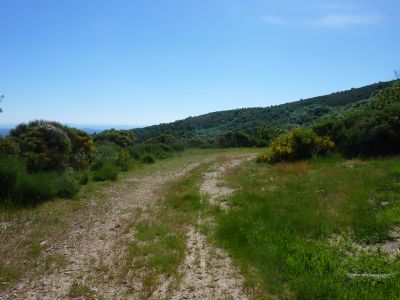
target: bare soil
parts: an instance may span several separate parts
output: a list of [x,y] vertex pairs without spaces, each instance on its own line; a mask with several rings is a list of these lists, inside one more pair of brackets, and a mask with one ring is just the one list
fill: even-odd
[[[178,289],[172,295],[172,300],[185,299],[248,299],[243,283],[244,280],[238,269],[234,266],[228,254],[224,251],[207,242],[206,238],[198,229],[191,227],[188,232],[187,243],[187,253],[185,261],[180,270],[182,277],[181,283]],[[225,200],[226,197],[234,193],[234,190],[224,185],[223,179],[226,172],[239,166],[244,161],[252,158],[252,156],[246,155],[241,156],[225,157],[216,162],[211,166],[211,170],[205,173],[203,177],[204,179],[201,185],[201,192],[211,205],[218,205],[224,210],[229,209],[229,205]],[[200,225],[205,222],[210,222],[210,220],[204,220],[200,214],[198,221]]]
[[[89,201],[87,211],[77,216],[79,222],[74,222],[66,231],[64,239],[50,244],[44,241],[45,256],[61,257],[64,263],[54,270],[38,276],[28,276],[10,289],[0,294],[0,299],[66,299],[72,286],[77,282],[89,288],[92,299],[136,299],[132,292],[132,285],[129,286],[118,278],[118,273],[124,260],[126,242],[134,238],[135,229],[128,226],[138,213],[156,207],[160,197],[159,193],[166,184],[183,176],[202,162],[196,162],[181,166],[177,169],[164,170],[137,177],[128,177],[106,188],[105,195],[108,205],[106,212],[98,212],[98,199],[94,198]],[[165,279],[152,295],[151,299],[247,299],[242,277],[226,252],[213,246],[199,230],[200,226],[188,226],[187,234],[187,252],[185,260],[174,280],[173,290],[169,290],[172,278]],[[229,206],[224,199],[235,191],[224,185],[223,178],[226,172],[238,167],[240,163],[252,157],[249,155],[235,155],[216,160],[211,171],[205,173],[201,185],[201,192],[205,201],[229,210]],[[200,225],[206,221],[199,214],[198,221]],[[84,294],[77,299],[86,299]]]
[[135,217],[135,211],[145,209],[156,202],[157,198],[156,192],[165,184],[182,176],[199,164],[195,163],[184,167],[179,170],[172,170],[162,173],[157,172],[140,178],[127,178],[120,184],[110,186],[106,193],[111,205],[106,214],[100,216],[96,215],[96,199],[90,200],[91,212],[86,218],[75,224],[64,241],[60,241],[57,245],[49,246],[49,253],[61,255],[67,262],[67,266],[56,271],[38,278],[27,279],[18,284],[4,295],[0,295],[0,299],[65,299],[73,282],[82,282],[89,285],[94,293],[108,299],[125,299],[126,286],[119,284],[118,280],[114,280],[115,272],[122,257],[124,249],[123,245],[125,241],[131,237],[132,233],[124,226],[130,218]]

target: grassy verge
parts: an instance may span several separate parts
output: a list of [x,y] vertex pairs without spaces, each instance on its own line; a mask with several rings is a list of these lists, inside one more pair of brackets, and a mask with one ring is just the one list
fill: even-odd
[[234,208],[227,213],[222,212],[216,213],[217,225],[215,236],[218,243],[229,251],[247,275],[249,285],[260,286],[284,299],[396,299],[400,293],[400,257],[395,253],[389,254],[382,250],[392,238],[390,232],[400,224],[400,158],[360,161],[345,161],[339,158],[325,158],[289,164],[279,164],[272,166],[250,162],[241,170],[229,175],[228,180],[239,192],[230,199]]

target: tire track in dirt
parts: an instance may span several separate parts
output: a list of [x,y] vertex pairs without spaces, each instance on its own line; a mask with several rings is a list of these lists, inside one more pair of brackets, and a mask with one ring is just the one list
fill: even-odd
[[[175,300],[180,299],[248,299],[243,284],[244,280],[238,269],[234,267],[233,263],[227,253],[221,249],[214,247],[207,242],[205,236],[196,228],[190,226],[187,236],[187,253],[185,261],[179,272],[183,275],[179,288],[172,295],[171,299]],[[211,205],[218,205],[225,210],[229,209],[228,204],[223,199],[235,192],[234,190],[223,185],[222,180],[226,172],[237,167],[244,161],[253,158],[249,155],[242,155],[240,156],[224,157],[212,165],[212,170],[204,174],[204,179],[201,186],[201,193],[207,197]],[[200,214],[198,222],[201,225],[204,221]]]
[[193,163],[176,170],[170,170],[162,173],[158,172],[137,178],[130,177],[121,182],[107,188],[106,197],[109,197],[110,208],[104,216],[95,215],[97,199],[92,199],[89,203],[91,212],[86,220],[81,220],[72,230],[65,241],[53,246],[52,254],[62,255],[68,263],[66,267],[41,277],[22,281],[4,295],[0,295],[0,299],[66,299],[71,285],[75,282],[81,282],[87,284],[94,293],[108,299],[127,299],[126,292],[129,288],[115,280],[117,265],[124,256],[124,243],[133,235],[124,227],[125,221],[133,217],[135,209],[144,210],[157,202],[158,198],[156,192],[168,182],[179,179],[201,163]]

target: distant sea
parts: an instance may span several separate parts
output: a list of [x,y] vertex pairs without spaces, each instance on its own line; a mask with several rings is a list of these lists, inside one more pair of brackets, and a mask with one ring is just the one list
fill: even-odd
[[[67,124],[68,126],[80,129],[88,133],[89,134],[98,133],[108,129],[114,128],[115,129],[125,129],[123,130],[138,128],[145,127],[141,125],[83,125],[71,124]],[[12,124],[0,124],[0,136],[7,136],[9,133],[16,125]]]

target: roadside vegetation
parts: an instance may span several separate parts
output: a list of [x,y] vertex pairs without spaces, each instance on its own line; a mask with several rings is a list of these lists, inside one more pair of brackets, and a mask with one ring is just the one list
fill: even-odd
[[117,180],[120,172],[125,172],[140,165],[153,163],[159,159],[164,159],[172,156],[184,148],[176,139],[171,140],[164,139],[143,144],[135,145],[133,131],[123,130],[107,130],[92,137],[80,130],[68,127],[55,122],[43,121],[34,121],[27,124],[20,124],[5,138],[0,138],[0,207],[6,208],[31,207],[43,202],[57,198],[75,198],[79,192],[80,186],[85,185],[90,181],[96,181]]
[[233,209],[227,212],[221,212],[216,215],[218,222],[215,237],[219,244],[230,252],[247,276],[249,284],[254,286],[261,285],[268,291],[284,299],[396,299],[400,292],[400,258],[398,251],[400,244],[398,230],[400,222],[400,158],[369,160],[346,160],[338,156],[334,156],[290,163],[279,163],[272,166],[249,163],[239,171],[227,177],[231,185],[238,193],[230,199]]

